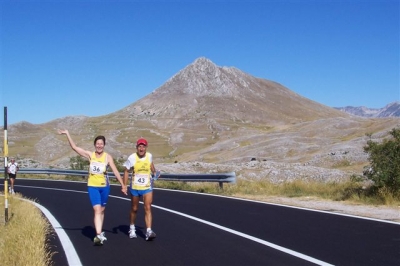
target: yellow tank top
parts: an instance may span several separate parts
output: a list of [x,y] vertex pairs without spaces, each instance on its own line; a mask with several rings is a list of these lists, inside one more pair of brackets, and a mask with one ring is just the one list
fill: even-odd
[[139,158],[135,152],[135,154],[135,155],[134,173],[132,177],[131,184],[132,189],[141,190],[145,190],[150,188],[151,186],[151,163],[149,159],[149,156],[146,154],[144,158]]
[[107,174],[107,168],[108,164],[107,159],[107,155],[104,151],[102,155],[100,158],[96,158],[95,152],[93,152],[90,159],[89,174],[88,182],[88,186],[99,187],[104,187],[109,186],[109,180]]

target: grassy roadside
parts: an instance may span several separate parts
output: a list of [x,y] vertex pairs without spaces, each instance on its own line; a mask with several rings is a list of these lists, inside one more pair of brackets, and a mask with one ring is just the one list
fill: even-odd
[[48,241],[48,237],[52,231],[49,223],[43,217],[41,211],[30,203],[21,199],[22,197],[18,194],[8,197],[8,224],[5,224],[5,220],[4,193],[0,197],[0,209],[2,210],[0,214],[0,256],[2,265],[35,266],[52,265],[51,260],[52,255],[49,250]]
[[[266,181],[237,180],[236,184],[224,184],[222,191],[216,183],[206,183],[202,182],[198,183],[176,182],[157,180],[155,186],[159,188],[164,188],[222,195],[263,201],[269,196],[276,196],[292,198],[311,197],[327,200],[356,203],[366,205],[399,206],[400,200],[383,191],[377,194],[370,194],[368,189],[363,188],[362,183],[355,181],[351,181],[340,183],[330,183],[306,182],[299,180],[288,183],[276,184]],[[1,262],[5,265],[27,265],[32,266],[52,265],[50,253],[46,238],[51,234],[51,227],[43,217],[39,209],[33,208],[33,204],[20,200],[21,196],[17,194],[13,196],[9,196],[9,203],[12,214],[9,214],[10,219],[6,226],[4,223],[4,212],[0,214],[0,254]],[[77,181],[86,181],[81,177],[71,177],[63,178],[58,176],[56,179],[63,179]],[[0,196],[0,209],[4,211],[4,197]],[[33,178],[41,178],[48,179],[48,176],[40,177],[36,176]]]

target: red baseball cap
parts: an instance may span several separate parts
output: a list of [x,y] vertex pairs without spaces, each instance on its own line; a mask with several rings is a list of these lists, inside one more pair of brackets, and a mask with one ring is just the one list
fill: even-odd
[[143,138],[141,138],[137,140],[136,146],[142,145],[147,146],[148,144],[147,140]]

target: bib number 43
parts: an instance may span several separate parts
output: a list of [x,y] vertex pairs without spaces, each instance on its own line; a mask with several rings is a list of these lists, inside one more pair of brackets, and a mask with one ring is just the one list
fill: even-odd
[[138,186],[146,186],[149,182],[149,175],[143,174],[135,174],[134,179],[134,184]]

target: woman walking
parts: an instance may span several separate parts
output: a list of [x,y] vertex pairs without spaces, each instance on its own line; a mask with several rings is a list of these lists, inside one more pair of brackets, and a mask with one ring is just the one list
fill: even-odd
[[122,187],[121,190],[127,196],[127,186],[125,186],[116,167],[112,156],[103,151],[106,144],[106,140],[104,136],[97,136],[94,141],[95,152],[85,150],[77,146],[72,139],[68,131],[69,130],[58,130],[58,134],[63,134],[67,136],[70,145],[73,150],[81,156],[86,158],[90,161],[88,183],[88,193],[94,212],[94,224],[96,232],[96,236],[94,238],[94,245],[102,245],[107,238],[102,230],[104,218],[105,207],[107,203],[110,191],[110,185],[107,173],[108,166],[110,166],[112,170]]

